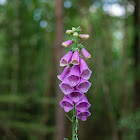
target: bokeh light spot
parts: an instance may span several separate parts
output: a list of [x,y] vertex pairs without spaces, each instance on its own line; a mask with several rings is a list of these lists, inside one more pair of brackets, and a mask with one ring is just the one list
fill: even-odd
[[46,20],[42,20],[41,22],[40,20],[40,25],[42,28],[46,28],[48,24]]
[[0,0],[0,5],[2,5],[6,4],[7,0]]
[[64,3],[64,7],[68,9],[69,7],[70,9],[72,5],[71,1],[65,1]]

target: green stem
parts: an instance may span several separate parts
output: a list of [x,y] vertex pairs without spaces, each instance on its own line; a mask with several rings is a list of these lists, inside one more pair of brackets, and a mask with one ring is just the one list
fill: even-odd
[[78,131],[78,119],[76,115],[76,110],[74,106],[73,112],[73,116],[72,129],[72,140],[78,140],[77,129]]
[[[73,117],[72,124],[72,140],[78,140],[78,134],[77,136],[78,128],[78,124],[79,126],[78,122],[77,113],[75,107],[76,103],[74,103],[73,115],[72,119]],[[75,47],[76,49],[78,47],[77,43],[78,45],[78,37],[75,37]]]

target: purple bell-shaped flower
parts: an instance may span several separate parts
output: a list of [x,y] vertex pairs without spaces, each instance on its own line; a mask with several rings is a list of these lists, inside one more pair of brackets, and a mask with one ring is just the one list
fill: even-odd
[[79,112],[83,112],[87,110],[91,105],[88,101],[85,95],[84,96],[84,97],[76,103],[76,107],[75,105],[76,110],[81,111]]
[[61,74],[57,76],[58,79],[62,81],[63,81],[67,74],[69,73],[70,67],[71,66],[67,65]]
[[86,59],[91,58],[91,56],[89,52],[84,48],[81,49],[82,56]]
[[80,81],[80,73],[78,65],[73,65],[68,76],[67,77],[67,78],[69,85],[74,86],[76,86]]
[[77,110],[77,117],[83,121],[86,121],[87,117],[91,115],[91,114],[88,109],[86,110],[87,111],[81,112]]
[[72,91],[72,92],[68,94],[69,98],[75,102],[77,102],[82,99],[84,95],[81,91],[77,90],[76,90]]
[[67,78],[67,75],[66,77],[62,82],[63,83],[59,84],[60,89],[61,89],[64,94],[68,94],[72,92],[74,89],[70,84],[69,86],[69,84],[66,78]]
[[81,58],[80,59],[80,66],[79,64],[81,74],[80,75],[83,79],[88,80],[90,77],[92,72],[88,67],[85,61]]
[[74,103],[66,94],[61,102],[60,101],[60,106],[65,109],[63,110],[66,112],[68,112],[74,108]]
[[80,78],[80,82],[79,83],[76,87],[76,89],[80,90],[81,92],[86,93],[89,89],[91,87],[91,83],[89,81],[82,78]]
[[79,53],[77,49],[73,54],[71,61],[72,64],[75,65],[79,65]]
[[60,61],[60,66],[64,66],[68,65],[71,60],[72,54],[73,54],[72,51],[70,51],[62,57]]

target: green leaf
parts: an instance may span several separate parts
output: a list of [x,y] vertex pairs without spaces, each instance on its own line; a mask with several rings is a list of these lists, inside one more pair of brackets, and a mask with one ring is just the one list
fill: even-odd
[[71,118],[66,114],[65,114],[70,121],[73,122],[73,119]]

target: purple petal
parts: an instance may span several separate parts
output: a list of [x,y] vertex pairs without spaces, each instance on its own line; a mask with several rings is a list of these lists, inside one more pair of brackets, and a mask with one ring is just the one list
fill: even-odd
[[68,94],[72,92],[74,89],[72,86],[70,86],[66,79],[68,77],[66,77],[59,86],[62,91],[64,94]]
[[79,65],[79,53],[77,49],[73,54],[71,62],[73,65]]
[[77,117],[83,121],[86,121],[87,117],[91,115],[91,114],[88,109],[87,110],[83,112],[77,111]]
[[73,65],[73,66],[70,71],[69,76],[67,78],[68,83],[72,86],[76,86],[80,81],[80,74],[79,67],[77,65]]
[[75,102],[77,102],[81,99],[83,98],[84,94],[78,90],[76,90],[72,91],[69,95],[68,93],[69,98]]
[[80,90],[81,92],[86,93],[89,89],[91,87],[91,83],[88,81],[84,79],[80,78],[80,82],[76,87],[76,89]]
[[81,49],[82,56],[86,59],[91,58],[91,56],[89,52],[84,48]]
[[63,81],[67,74],[69,73],[70,67],[71,66],[67,65],[61,74],[62,75],[59,75],[57,76],[59,80]]
[[74,108],[74,103],[66,94],[63,99],[60,103],[60,105],[63,109],[64,107],[65,112],[68,112]]
[[91,105],[88,101],[85,95],[84,96],[84,97],[76,103],[76,107],[75,105],[76,110],[81,111],[79,112],[83,112],[87,110]]
[[72,54],[73,54],[72,51],[70,51],[62,57],[60,61],[60,66],[64,66],[68,65],[71,60]]
[[80,66],[79,64],[81,75],[80,75],[83,79],[88,80],[90,78],[92,71],[90,70],[89,69],[85,61],[81,58],[80,59]]

